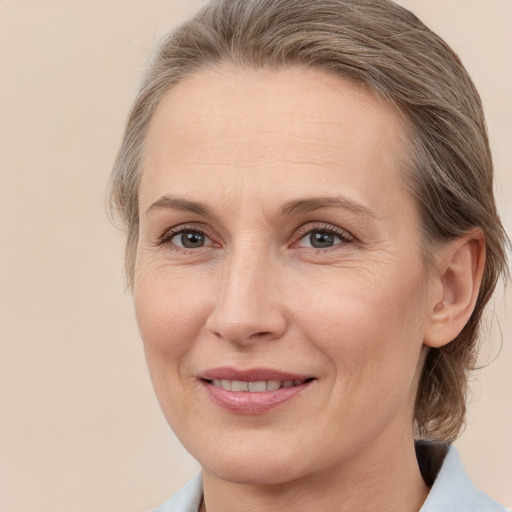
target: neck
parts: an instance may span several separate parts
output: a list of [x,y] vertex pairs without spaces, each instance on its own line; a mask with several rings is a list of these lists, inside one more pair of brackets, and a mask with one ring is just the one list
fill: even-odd
[[320,473],[310,474],[291,482],[269,486],[256,486],[226,482],[203,468],[204,497],[201,512],[275,512],[279,511],[308,512],[315,510],[338,512],[418,512],[427,496],[428,490],[421,475],[417,461],[412,436],[406,442],[402,438],[400,443],[389,443],[387,439],[380,440],[379,446],[368,446],[352,456],[341,466],[326,469]]

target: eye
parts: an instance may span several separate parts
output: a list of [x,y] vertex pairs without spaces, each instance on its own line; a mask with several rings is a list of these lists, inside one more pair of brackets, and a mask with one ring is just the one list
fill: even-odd
[[183,228],[178,230],[173,230],[165,234],[161,240],[161,244],[169,244],[186,249],[197,249],[212,245],[212,241],[202,230],[187,228]]
[[353,237],[343,230],[339,230],[332,227],[319,227],[317,228],[308,228],[300,239],[297,245],[300,247],[308,247],[316,249],[327,249],[341,244],[353,242]]
[[322,231],[315,231],[308,235],[307,239],[311,246],[319,249],[331,247],[337,243],[341,242],[340,237],[328,232]]
[[171,238],[171,242],[176,245],[191,249],[196,248],[203,247],[205,243],[206,237],[203,233],[195,231],[186,231],[175,235]]
[[341,238],[335,234],[325,231],[314,231],[303,237],[299,245],[304,246],[310,246],[314,248],[321,249],[332,247],[334,245],[341,242]]

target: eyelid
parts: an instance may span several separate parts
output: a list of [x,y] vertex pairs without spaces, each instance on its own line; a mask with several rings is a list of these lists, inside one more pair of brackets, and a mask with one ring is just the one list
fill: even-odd
[[[292,244],[295,245],[306,236],[316,231],[321,231],[329,233],[337,236],[341,239],[341,243],[351,243],[355,241],[356,237],[346,230],[333,225],[328,223],[320,222],[311,222],[302,226],[296,230],[294,238],[295,242]],[[327,249],[314,249],[324,251]],[[332,247],[335,247],[340,244],[337,244]]]
[[[213,241],[213,236],[209,235],[209,230],[202,224],[189,223],[185,223],[167,229],[158,237],[157,244],[158,246],[162,246],[166,244],[170,244],[172,239],[176,236],[182,233],[187,232],[194,232],[203,234],[205,238],[210,241],[210,243],[200,248],[208,248],[214,245],[220,246],[221,245]],[[188,248],[184,248],[178,245],[171,244],[178,248],[189,250]]]

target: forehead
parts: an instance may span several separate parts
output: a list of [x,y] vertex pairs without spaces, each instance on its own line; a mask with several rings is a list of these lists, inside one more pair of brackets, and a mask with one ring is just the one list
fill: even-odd
[[364,187],[373,189],[376,196],[381,195],[383,183],[397,186],[400,179],[400,169],[406,159],[406,123],[396,108],[364,86],[353,83],[322,70],[298,67],[294,68],[256,70],[225,66],[200,71],[186,78],[168,91],[156,111],[150,124],[145,151],[140,193],[141,207],[177,186],[183,192],[197,191],[198,183],[215,187],[222,178],[246,187],[261,187],[288,180],[290,194],[314,179],[316,187],[330,188],[334,179],[356,197]]

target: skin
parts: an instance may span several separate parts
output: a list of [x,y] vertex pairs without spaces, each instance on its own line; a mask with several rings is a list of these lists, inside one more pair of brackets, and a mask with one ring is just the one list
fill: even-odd
[[[298,68],[257,71],[224,66],[195,73],[169,91],[155,113],[149,129],[139,195],[140,230],[136,261],[134,294],[137,317],[153,385],[166,418],[186,448],[203,465],[204,510],[215,511],[419,511],[428,492],[415,460],[412,427],[414,400],[427,347],[449,342],[471,314],[481,271],[483,246],[478,234],[438,250],[436,272],[426,270],[420,247],[420,221],[414,201],[405,188],[402,179],[407,143],[405,124],[396,110],[364,88],[317,70]],[[246,370],[258,366],[315,377],[311,385],[291,400],[264,414],[247,416],[228,411],[212,402],[197,374],[220,365]],[[180,229],[204,234],[204,245],[184,249]],[[311,246],[311,233],[327,234],[333,245],[321,248]]]

